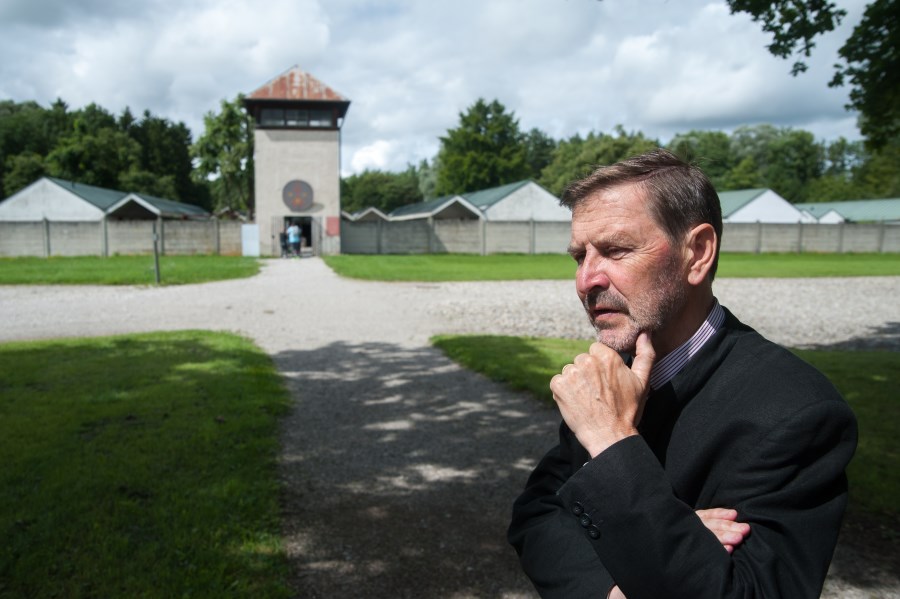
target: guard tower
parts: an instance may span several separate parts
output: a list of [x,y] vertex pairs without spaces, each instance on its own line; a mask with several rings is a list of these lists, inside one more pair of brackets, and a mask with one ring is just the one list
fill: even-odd
[[294,66],[244,98],[244,106],[255,122],[254,149],[256,221],[259,229],[260,255],[281,255],[280,235],[292,221],[299,225],[303,236],[303,252],[318,255],[340,253],[340,130],[350,102],[325,84]]

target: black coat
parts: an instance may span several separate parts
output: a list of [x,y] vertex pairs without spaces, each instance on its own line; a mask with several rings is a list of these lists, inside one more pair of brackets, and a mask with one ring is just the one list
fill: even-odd
[[[650,395],[639,428],[641,434],[618,442],[592,460],[563,422],[560,429],[560,443],[540,461],[514,505],[508,539],[518,552],[524,570],[543,597],[605,599],[613,584],[618,584],[628,599],[754,597],[797,599],[819,597],[833,552],[847,499],[845,468],[856,449],[856,420],[846,403],[823,375],[790,352],[770,342],[726,312],[725,323],[671,382]],[[730,556],[693,511],[716,507],[737,509],[739,521],[751,524],[751,533]]]

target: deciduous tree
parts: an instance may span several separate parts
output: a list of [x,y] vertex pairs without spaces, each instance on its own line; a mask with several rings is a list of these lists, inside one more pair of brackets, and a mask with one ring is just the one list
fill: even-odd
[[515,114],[509,112],[497,99],[489,103],[479,98],[465,113],[460,113],[460,123],[458,127],[450,130],[441,139],[441,148],[438,155],[440,167],[437,178],[435,192],[438,196],[470,192],[498,186],[527,178],[529,174],[526,150]]
[[205,130],[192,147],[192,154],[197,160],[194,176],[198,182],[207,182],[213,179],[217,181],[217,185],[212,185],[213,201],[216,209],[247,210],[252,212],[254,207],[253,160],[253,127],[252,120],[242,107],[243,96],[239,95],[231,102],[222,99],[219,113],[209,112],[204,117]]
[[586,175],[597,166],[612,164],[624,158],[636,155],[660,146],[658,141],[647,138],[641,132],[627,133],[622,126],[617,126],[615,130],[616,136],[591,132],[583,139],[577,135],[567,140],[561,141],[554,152],[552,162],[544,169],[540,184],[559,197],[569,183]]

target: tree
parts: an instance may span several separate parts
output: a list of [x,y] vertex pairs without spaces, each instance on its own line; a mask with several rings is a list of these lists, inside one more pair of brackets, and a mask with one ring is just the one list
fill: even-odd
[[731,150],[730,139],[726,133],[719,131],[707,131],[693,130],[686,133],[674,136],[667,148],[686,161],[697,164],[710,179],[714,186],[718,189],[724,189],[725,178],[736,165],[737,161]]
[[543,170],[551,162],[553,155],[553,151],[556,147],[556,142],[544,132],[536,128],[532,128],[524,137],[524,142],[526,153],[526,162],[529,168],[530,174],[530,178],[536,181],[540,179]]
[[746,156],[732,169],[724,175],[720,191],[758,188],[764,185],[759,172],[759,168],[752,156]]
[[391,211],[400,206],[420,202],[423,198],[419,188],[419,178],[415,167],[411,165],[404,171],[399,173],[386,172],[377,170],[366,170],[362,173],[352,175],[342,180],[341,199],[343,209],[352,213],[368,207],[374,207],[386,213]]
[[120,174],[139,168],[138,161],[140,150],[140,145],[124,133],[112,126],[93,129],[76,119],[76,129],[69,135],[61,139],[57,145],[46,157],[47,173],[52,176],[96,186],[114,189],[120,188]]
[[883,148],[900,137],[900,0],[877,0],[868,5],[861,21],[839,52],[844,64],[835,65],[837,72],[829,85],[840,86],[848,79],[851,84],[849,107],[859,111],[861,117],[859,121],[861,133],[865,136],[870,147],[874,149]]
[[439,160],[436,156],[430,164],[426,159],[423,159],[418,166],[417,170],[418,184],[418,188],[423,201],[434,199],[438,197],[435,192],[437,181],[437,175],[440,168]]
[[577,135],[558,144],[554,152],[552,161],[543,171],[540,184],[557,196],[561,196],[568,184],[586,175],[597,166],[612,164],[622,159],[659,147],[658,141],[646,138],[642,133],[627,133],[621,125],[615,128],[616,135],[589,133],[585,140]]
[[[748,13],[755,22],[761,22],[763,31],[773,34],[773,42],[768,46],[769,52],[780,58],[786,59],[798,52],[808,58],[815,44],[813,40],[817,35],[834,30],[846,14],[844,10],[836,8],[835,4],[826,0],[726,0],[732,13],[743,12]],[[807,70],[807,65],[801,60],[797,60],[791,69],[794,75]]]
[[[835,65],[835,74],[829,85],[833,87],[850,83],[850,103],[846,108],[858,110],[860,116],[859,123],[861,131],[871,149],[882,148],[900,136],[900,0],[875,0],[868,4],[861,21],[838,52],[843,62]],[[797,52],[808,57],[814,45],[815,36],[835,29],[847,12],[836,8],[835,3],[824,0],[726,0],[732,13],[747,12],[754,21],[762,22],[763,30],[773,34],[773,42],[767,47],[772,54],[786,59]],[[795,75],[807,69],[803,60],[794,63],[791,72]]]
[[[771,188],[791,202],[805,202],[809,197],[808,184],[823,173],[824,151],[810,132],[788,128],[777,128],[767,124],[740,127],[731,135],[731,152],[739,162],[725,178],[722,189],[736,189],[761,186]],[[752,173],[755,168],[756,176]]]
[[19,154],[8,157],[5,162],[5,171],[2,182],[5,195],[10,196],[46,174],[43,157],[33,151],[26,151]]
[[[43,158],[53,149],[61,136],[71,131],[72,116],[62,100],[57,100],[48,110],[31,101],[19,103],[10,100],[0,101],[0,189],[7,193],[12,193],[33,181],[24,179],[30,173],[43,173],[43,169],[35,169],[38,156],[43,163]],[[12,183],[5,180],[9,176],[14,177]],[[9,171],[13,168],[17,169],[13,175]]]
[[514,113],[507,113],[505,107],[495,99],[489,104],[480,98],[465,113],[460,113],[460,123],[457,128],[448,130],[447,135],[441,138],[441,148],[438,155],[440,166],[438,173],[435,192],[438,196],[464,193],[498,186],[527,178],[529,174],[525,145]]
[[[197,185],[192,179],[193,164],[190,152],[191,144],[191,134],[186,125],[180,122],[175,125],[167,119],[155,116],[145,109],[141,121],[136,121],[127,108],[118,121],[124,129],[140,146],[139,161],[139,170],[166,180],[158,188],[170,190],[163,197],[190,203],[199,204],[197,196]],[[142,177],[136,179],[132,173],[131,180],[140,180]]]
[[220,113],[208,112],[204,117],[205,130],[191,148],[192,155],[198,160],[194,175],[196,182],[203,183],[213,180],[211,187],[214,207],[218,209],[247,210],[252,212],[254,207],[253,188],[253,128],[252,119],[247,115],[242,106],[243,96],[239,95],[232,101],[221,100]]

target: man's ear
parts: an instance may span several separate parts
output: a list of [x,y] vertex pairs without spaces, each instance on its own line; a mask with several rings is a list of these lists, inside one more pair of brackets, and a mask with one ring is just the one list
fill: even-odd
[[717,236],[712,224],[704,223],[691,228],[686,237],[685,251],[687,256],[688,282],[692,285],[698,285],[706,280],[714,262],[717,248]]

